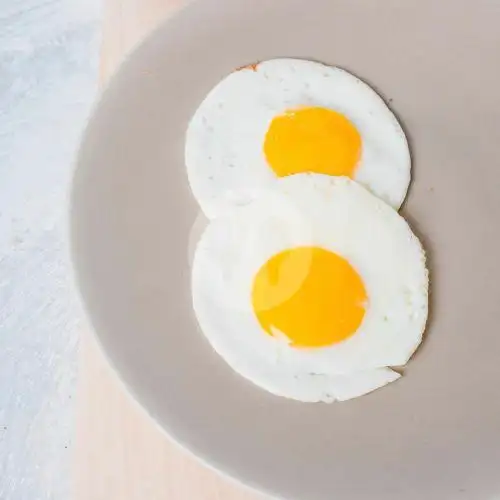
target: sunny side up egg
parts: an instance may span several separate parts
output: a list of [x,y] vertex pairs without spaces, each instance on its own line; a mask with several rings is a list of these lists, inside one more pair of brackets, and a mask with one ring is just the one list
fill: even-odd
[[253,196],[252,191],[271,185],[275,179],[294,174],[308,172],[353,178],[397,210],[402,205],[410,181],[411,159],[405,134],[394,115],[374,90],[354,76],[341,69],[306,60],[276,59],[243,68],[229,75],[211,90],[196,111],[188,126],[186,137],[185,155],[188,177],[194,195],[206,215],[212,219],[229,205],[240,204]]
[[422,246],[404,219],[392,208],[357,183],[345,177],[334,177],[318,174],[296,174],[275,181],[271,189],[262,191],[244,206],[234,208],[209,223],[196,248],[192,272],[192,290],[194,310],[201,329],[213,347],[235,371],[271,393],[306,402],[345,400],[368,393],[398,378],[398,374],[388,367],[405,365],[420,343],[427,319],[428,301],[428,275]]

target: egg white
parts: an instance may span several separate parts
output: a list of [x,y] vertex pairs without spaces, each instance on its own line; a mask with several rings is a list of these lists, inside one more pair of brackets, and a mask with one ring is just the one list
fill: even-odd
[[[209,223],[196,248],[192,271],[192,289],[194,310],[202,331],[214,348],[237,372],[270,392],[303,401],[345,399],[368,392],[395,379],[399,376],[385,367],[405,365],[422,340],[428,312],[428,275],[422,246],[404,219],[388,205],[348,178],[311,174],[298,174],[276,180],[272,189],[263,190],[242,206],[233,208]],[[362,279],[369,298],[363,321],[355,334],[342,342],[323,348],[298,349],[289,346],[285,336],[270,336],[261,327],[252,309],[251,294],[254,277],[262,265],[273,255],[296,246],[316,246],[330,250],[346,258]]]
[[265,136],[272,119],[286,110],[306,106],[320,106],[342,113],[354,124],[362,139],[361,157],[353,178],[395,208],[399,208],[405,197],[410,182],[411,159],[405,134],[394,115],[377,93],[365,83],[342,69],[311,61],[291,59],[277,59],[260,63],[255,70],[249,68],[233,72],[211,90],[194,114],[188,126],[186,137],[185,154],[188,177],[193,193],[205,214],[212,219],[229,204],[239,204],[248,197],[248,190],[266,188],[275,180],[276,175],[268,165],[263,150]]

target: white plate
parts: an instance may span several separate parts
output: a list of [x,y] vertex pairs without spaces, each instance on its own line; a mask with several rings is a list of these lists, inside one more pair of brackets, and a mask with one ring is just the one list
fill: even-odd
[[[497,234],[500,211],[498,152],[500,121],[499,63],[500,31],[500,3],[492,1],[371,0],[201,0],[174,17],[132,54],[111,82],[91,120],[79,156],[72,201],[73,253],[82,295],[102,347],[131,392],[168,434],[212,466],[254,487],[288,499],[315,500],[493,500],[500,497],[500,438],[498,385],[500,380],[498,317],[500,239]],[[432,284],[432,316],[426,341],[400,381],[372,394],[351,402],[329,405],[302,404],[267,395],[235,374],[210,348],[193,318],[189,286],[189,244],[198,211],[187,184],[183,159],[184,133],[189,118],[210,87],[239,65],[279,56],[305,57],[344,67],[366,80],[383,94],[403,123],[411,140],[414,178],[405,211],[430,253]]]

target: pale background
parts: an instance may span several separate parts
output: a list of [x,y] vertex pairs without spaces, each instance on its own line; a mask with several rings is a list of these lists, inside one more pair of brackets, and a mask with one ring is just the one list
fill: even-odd
[[72,290],[66,244],[67,189],[71,174],[74,151],[97,90],[97,76],[100,26],[100,0],[0,0],[0,500],[67,500],[71,498],[71,458],[74,430],[74,406],[76,383],[78,338],[83,328],[82,317]]

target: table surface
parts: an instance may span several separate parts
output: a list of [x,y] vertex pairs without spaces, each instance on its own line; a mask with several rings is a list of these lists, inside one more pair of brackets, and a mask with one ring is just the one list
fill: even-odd
[[[256,500],[259,496],[228,481],[202,466],[195,460],[169,441],[125,392],[114,374],[107,365],[92,336],[87,333],[82,340],[75,448],[75,500]],[[101,80],[105,81],[128,51],[175,8],[179,7],[183,0],[105,0],[103,35],[101,63]]]

